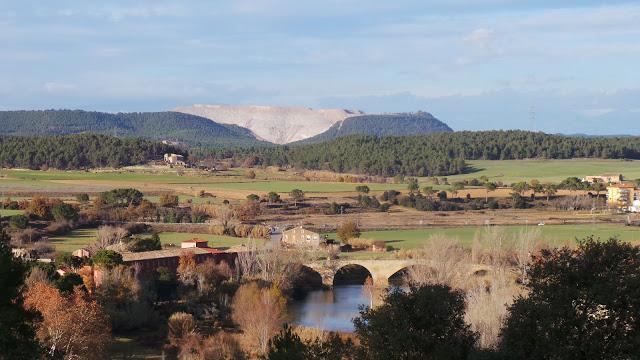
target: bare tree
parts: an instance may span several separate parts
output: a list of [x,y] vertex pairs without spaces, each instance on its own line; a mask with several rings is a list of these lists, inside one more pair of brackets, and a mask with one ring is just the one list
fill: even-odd
[[106,248],[113,245],[121,244],[122,240],[129,236],[129,232],[125,228],[121,227],[105,225],[98,228],[98,231],[96,237],[96,241],[91,246],[93,251],[95,251]]
[[279,331],[285,320],[285,300],[276,289],[260,289],[254,281],[243,285],[238,289],[234,297],[232,305],[232,319],[240,326],[248,340],[252,342],[257,348],[260,353],[265,353],[268,347],[268,343],[272,336]]
[[517,236],[515,243],[516,247],[515,257],[520,277],[520,281],[524,284],[526,281],[529,264],[532,258],[532,254],[536,245],[542,234],[539,228],[535,227],[536,228],[524,228]]
[[445,284],[455,287],[460,287],[461,283],[465,281],[471,271],[469,253],[461,247],[458,240],[449,238],[445,236],[436,234],[430,237],[419,255],[418,264],[409,268],[408,275],[410,281],[419,284]]

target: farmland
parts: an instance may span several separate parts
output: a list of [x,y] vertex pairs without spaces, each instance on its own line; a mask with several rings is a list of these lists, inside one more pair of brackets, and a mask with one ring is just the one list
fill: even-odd
[[[220,247],[224,248],[244,244],[246,244],[248,240],[244,238],[195,233],[164,232],[159,234],[162,245],[175,245],[179,246],[181,241],[197,238],[209,241],[209,246],[216,247]],[[67,252],[71,252],[77,249],[88,245],[96,240],[97,229],[93,228],[81,228],[72,231],[66,235],[53,237],[50,238],[51,245],[55,247],[57,251]]]
[[[475,236],[483,231],[483,227],[433,227],[420,229],[368,231],[362,232],[361,238],[385,241],[388,245],[398,249],[409,249],[422,247],[427,239],[432,236],[440,235],[458,240],[465,248],[470,246]],[[618,225],[598,224],[596,225],[559,225],[531,226],[527,228],[541,231],[541,237],[553,245],[560,245],[573,242],[577,239],[582,239],[592,235],[603,240],[612,237],[616,237],[621,240],[634,243],[640,243],[640,227],[629,227]],[[527,229],[525,226],[503,226],[506,236],[513,236]],[[330,238],[336,238],[335,233],[329,233]]]

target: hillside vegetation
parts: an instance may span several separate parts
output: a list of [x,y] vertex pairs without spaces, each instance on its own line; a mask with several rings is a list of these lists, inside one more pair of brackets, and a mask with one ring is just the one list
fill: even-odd
[[116,114],[75,110],[44,110],[42,111],[0,111],[0,135],[9,136],[38,136],[61,135],[84,133],[104,134],[122,137],[138,137],[153,140],[167,140],[180,142],[193,146],[210,146],[249,145],[259,143],[248,129],[233,125],[220,124],[201,117],[175,112],[120,113]]
[[269,148],[255,147],[228,149],[197,149],[192,152],[199,156],[212,156],[220,158],[232,157],[253,165],[265,165],[292,166],[297,168],[330,170],[340,172],[354,172],[372,175],[392,176],[398,174],[418,176],[436,176],[459,174],[468,171],[465,160],[561,159],[583,158],[625,159],[640,159],[640,137],[573,137],[523,131],[492,131],[470,132],[466,131],[401,137],[349,136],[322,143],[273,147]]
[[427,112],[419,112],[415,113],[388,114],[376,115],[365,115],[350,117],[333,125],[326,131],[322,133],[305,140],[300,141],[300,143],[316,143],[351,135],[396,136],[402,136],[435,133],[436,132],[450,132],[454,131],[448,125],[437,119]]
[[106,167],[119,167],[145,163],[151,160],[161,158],[166,152],[182,153],[182,151],[172,146],[141,139],[123,138],[92,134],[70,135],[42,137],[0,137],[0,166],[11,168],[15,167],[22,168],[38,169],[45,168],[72,169]]

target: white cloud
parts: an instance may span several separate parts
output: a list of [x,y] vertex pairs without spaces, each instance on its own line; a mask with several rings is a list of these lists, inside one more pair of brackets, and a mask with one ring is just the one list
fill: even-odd
[[488,47],[493,40],[495,33],[493,30],[485,28],[477,28],[467,35],[464,39],[466,41],[482,47]]
[[47,82],[43,84],[42,88],[45,92],[52,93],[63,93],[71,91],[76,89],[78,85],[74,84],[67,83],[53,82]]

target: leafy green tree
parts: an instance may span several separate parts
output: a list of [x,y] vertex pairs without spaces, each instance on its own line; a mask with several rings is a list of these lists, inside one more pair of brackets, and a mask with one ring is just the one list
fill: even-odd
[[370,192],[370,188],[366,185],[358,185],[360,186],[356,186],[356,191],[359,193],[364,194],[368,194]]
[[254,194],[250,194],[246,196],[246,199],[250,201],[259,201],[260,197],[258,195]]
[[458,193],[465,188],[465,184],[461,182],[456,182],[452,184],[450,188],[450,191],[454,196],[456,198],[458,197]]
[[306,359],[307,351],[307,347],[303,342],[298,335],[294,333],[290,326],[285,324],[281,332],[275,335],[269,342],[269,348],[264,358],[267,360],[301,360]]
[[416,192],[419,190],[419,186],[418,179],[413,177],[407,179],[407,188],[411,194],[412,193]]
[[74,256],[70,253],[66,252],[62,252],[57,255],[55,259],[55,263],[58,265],[64,265],[69,267],[73,269],[76,269],[83,265],[83,259],[79,257],[75,256]]
[[71,294],[76,286],[83,286],[83,280],[81,276],[76,273],[70,272],[65,274],[61,277],[55,282],[55,286],[62,292],[66,294]]
[[463,291],[453,290],[445,285],[425,285],[418,287],[412,286],[408,292],[397,288],[392,290],[385,296],[383,304],[376,308],[363,308],[358,318],[354,319],[355,331],[361,342],[364,358],[372,360],[413,359],[467,359],[473,349],[477,336],[464,321],[465,306],[465,297]]
[[613,238],[603,243],[591,237],[580,242],[578,249],[560,248],[543,250],[534,260],[530,269],[526,295],[519,296],[509,309],[509,314],[502,332],[500,348],[508,359],[635,359],[640,353],[640,327],[638,320],[640,307],[640,248]]
[[270,203],[277,203],[281,201],[280,195],[276,192],[272,191],[267,194],[267,197]]
[[94,264],[106,267],[108,270],[120,264],[123,262],[121,254],[115,251],[111,250],[103,250],[98,251],[93,255],[92,260]]
[[485,194],[485,201],[488,202],[488,197],[490,192],[494,192],[497,188],[497,184],[493,182],[485,182],[484,185],[486,193]]
[[264,357],[267,360],[345,360],[354,359],[355,349],[352,342],[348,340],[344,341],[335,333],[330,333],[325,340],[317,339],[314,341],[302,341],[299,336],[292,331],[291,327],[285,324],[284,328],[270,340],[268,350]]
[[294,189],[290,191],[290,196],[294,201],[294,205],[297,206],[298,202],[302,202],[304,199],[305,195],[303,191],[299,189]]
[[540,181],[536,179],[532,179],[530,182],[529,186],[532,193],[533,198],[534,200],[537,193],[542,193],[544,190],[544,186]]
[[81,203],[87,203],[89,200],[89,195],[86,193],[76,194],[76,200]]
[[161,241],[157,233],[153,233],[151,237],[143,238],[135,237],[131,239],[128,245],[128,249],[133,252],[140,252],[157,250],[161,250],[162,246]]
[[71,205],[62,202],[54,204],[51,210],[52,215],[56,221],[71,220],[75,219],[77,217],[78,213],[77,209]]
[[19,214],[12,216],[9,219],[9,226],[14,229],[24,229],[27,227],[28,223],[28,219],[25,215]]
[[512,185],[512,190],[516,193],[520,195],[529,190],[529,185],[527,182],[523,181],[522,181]]
[[606,191],[607,187],[607,185],[602,182],[598,181],[596,181],[591,185],[592,190],[596,191],[596,195],[599,199],[601,192]]
[[42,352],[35,335],[34,322],[37,318],[37,314],[27,310],[23,307],[23,298],[21,293],[27,268],[20,260],[13,257],[9,243],[10,238],[0,225],[0,359],[39,359]]
[[529,203],[525,197],[514,191],[511,195],[511,199],[512,207],[516,209],[524,209],[529,208]]
[[550,183],[545,183],[543,186],[543,191],[546,196],[547,203],[548,202],[549,202],[551,196],[554,196],[557,192],[558,190],[557,185]]

